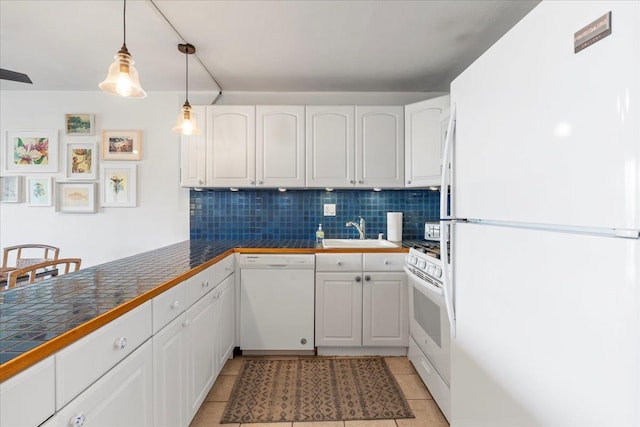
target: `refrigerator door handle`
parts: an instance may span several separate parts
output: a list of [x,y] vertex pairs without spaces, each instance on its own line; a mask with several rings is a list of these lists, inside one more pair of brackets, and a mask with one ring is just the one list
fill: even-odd
[[[456,105],[454,104],[451,109],[450,118],[444,145],[443,154],[441,176],[440,199],[440,219],[449,219],[456,216],[452,208],[449,214],[449,204],[448,191],[450,183],[451,174],[449,172],[449,168],[452,158],[454,131],[455,133],[456,113]],[[450,201],[453,205],[453,194]]]
[[453,226],[453,222],[449,221],[441,221],[440,224],[441,231],[440,236],[441,259],[443,263],[443,289],[445,304],[447,310],[447,314],[450,322],[450,330],[452,337],[456,338],[456,321],[455,308],[453,300],[453,279],[451,274],[451,270],[449,262],[449,255],[447,247],[447,243],[449,239],[449,226]]

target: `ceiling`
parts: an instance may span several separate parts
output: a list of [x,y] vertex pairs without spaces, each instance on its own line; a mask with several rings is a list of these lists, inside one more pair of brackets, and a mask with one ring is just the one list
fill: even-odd
[[[224,91],[282,91],[447,92],[452,80],[535,6],[539,1],[514,0],[396,1],[246,1],[128,0],[126,14],[127,46],[135,61],[145,91],[183,91],[185,87],[185,57],[177,49],[177,43],[188,42],[195,45],[197,58],[189,57],[189,89],[195,91],[218,90],[214,77]],[[0,67],[29,74],[34,85],[0,81],[0,90],[60,90],[93,91],[106,76],[108,67],[123,41],[123,2],[119,0],[78,0],[72,1],[0,0]]]

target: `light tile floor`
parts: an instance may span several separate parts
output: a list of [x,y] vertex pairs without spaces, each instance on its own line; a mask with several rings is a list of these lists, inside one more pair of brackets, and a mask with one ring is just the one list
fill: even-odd
[[416,418],[407,419],[350,421],[306,422],[263,423],[241,424],[219,424],[223,412],[242,363],[241,356],[228,361],[221,372],[212,388],[191,424],[190,427],[214,427],[218,426],[235,427],[448,427],[449,425],[411,364],[406,357],[386,357],[385,360],[401,388],[413,411]]

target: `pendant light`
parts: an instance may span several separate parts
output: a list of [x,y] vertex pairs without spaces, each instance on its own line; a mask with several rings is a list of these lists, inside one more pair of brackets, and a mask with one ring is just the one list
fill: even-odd
[[124,0],[123,21],[124,36],[123,40],[123,44],[121,48],[114,57],[115,61],[110,65],[107,77],[104,81],[99,84],[100,89],[106,92],[124,97],[135,98],[144,98],[147,94],[141,87],[137,70],[134,66],[134,62],[126,46],[126,0]]
[[196,49],[193,45],[187,43],[185,44],[179,44],[178,49],[180,52],[185,54],[186,64],[185,83],[186,89],[185,102],[181,109],[181,111],[178,115],[176,125],[172,128],[173,132],[182,134],[183,135],[199,135],[200,131],[197,125],[196,116],[192,109],[188,99],[188,56],[195,53]]

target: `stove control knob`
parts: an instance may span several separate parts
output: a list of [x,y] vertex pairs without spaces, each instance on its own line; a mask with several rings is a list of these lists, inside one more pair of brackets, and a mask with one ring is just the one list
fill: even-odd
[[427,268],[427,273],[431,275],[434,275],[434,272],[435,270],[433,265],[429,265]]
[[423,260],[419,260],[418,264],[418,268],[424,270],[426,267],[426,261]]
[[442,277],[442,269],[440,267],[436,267],[435,270],[435,276],[438,278]]

